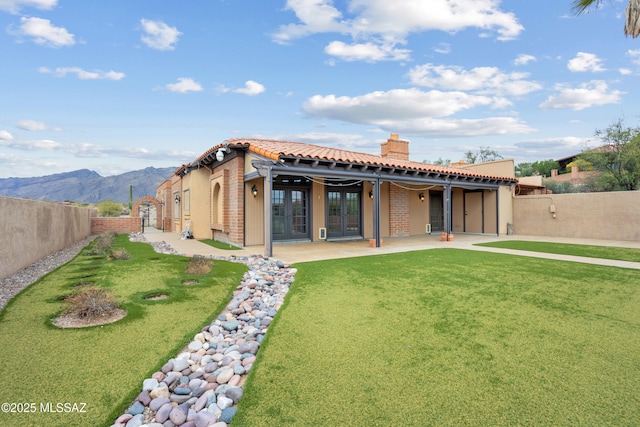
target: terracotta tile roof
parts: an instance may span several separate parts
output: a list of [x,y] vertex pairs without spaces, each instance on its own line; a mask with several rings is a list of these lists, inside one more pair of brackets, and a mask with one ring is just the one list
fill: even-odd
[[[514,180],[516,178],[484,174],[461,168],[434,165],[418,162],[386,158],[376,155],[351,151],[335,148],[321,146],[300,142],[244,138],[236,138],[225,141],[230,147],[244,147],[249,151],[269,159],[278,160],[282,157],[297,157],[305,159],[312,159],[332,161],[362,165],[379,166],[421,171],[451,174],[462,176]],[[210,155],[224,144],[219,144],[201,155],[195,163]]]

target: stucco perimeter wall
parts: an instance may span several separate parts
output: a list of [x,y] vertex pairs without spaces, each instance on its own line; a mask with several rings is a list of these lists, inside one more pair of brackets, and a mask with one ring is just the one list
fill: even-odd
[[[513,199],[513,216],[514,234],[519,235],[528,235],[619,240],[640,241],[640,191],[536,195],[530,196],[518,196]],[[555,208],[555,219],[553,212]]]
[[86,238],[91,234],[91,216],[95,214],[95,210],[87,208],[69,206],[56,203],[13,198],[0,197],[0,279],[4,278],[48,255]]

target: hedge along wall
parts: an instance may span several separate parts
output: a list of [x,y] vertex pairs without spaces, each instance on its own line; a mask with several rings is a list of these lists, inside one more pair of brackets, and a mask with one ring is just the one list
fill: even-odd
[[4,197],[0,197],[0,280],[28,266],[42,258],[86,238],[91,235],[91,217],[96,214],[94,209],[77,207],[50,202],[37,201]]
[[112,231],[121,234],[127,234],[141,232],[142,230],[142,217],[95,217],[91,219],[91,232],[94,236],[108,231]]
[[515,235],[527,235],[615,240],[640,241],[640,191],[621,191],[619,192],[554,194],[514,197],[513,207],[514,211],[513,227]]

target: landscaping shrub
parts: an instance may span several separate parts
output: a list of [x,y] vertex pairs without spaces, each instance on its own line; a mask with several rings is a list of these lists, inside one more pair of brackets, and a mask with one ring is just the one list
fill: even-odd
[[81,286],[77,292],[65,299],[66,307],[63,313],[84,319],[95,319],[111,315],[119,306],[111,291],[93,286]]
[[200,275],[209,273],[211,270],[212,262],[210,259],[196,256],[191,258],[187,267],[186,270],[187,273],[190,274]]
[[114,240],[117,235],[115,232],[104,232],[96,237],[94,241],[93,246],[85,253],[88,255],[104,255],[110,248]]
[[131,258],[130,254],[129,253],[126,249],[122,248],[115,248],[110,250],[110,259],[113,260],[127,260]]

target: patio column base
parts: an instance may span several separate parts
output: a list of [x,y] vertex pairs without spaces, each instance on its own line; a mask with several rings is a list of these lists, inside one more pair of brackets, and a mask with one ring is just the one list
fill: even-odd
[[[376,246],[376,239],[369,239],[369,247],[371,248],[375,248]],[[383,245],[383,239],[380,239],[380,247],[384,246]]]

